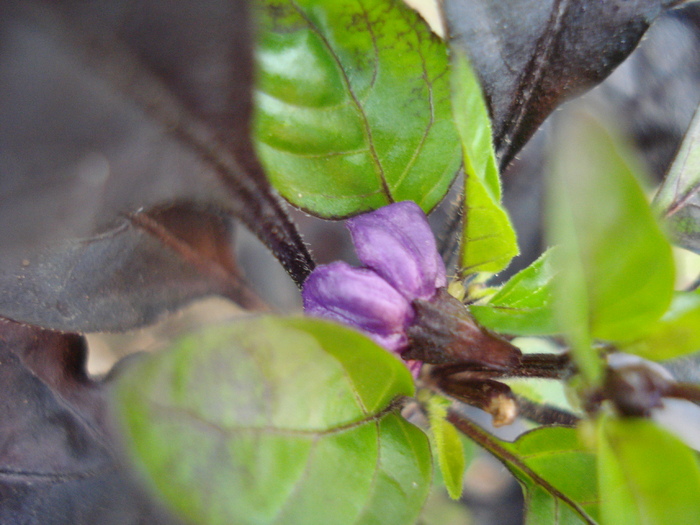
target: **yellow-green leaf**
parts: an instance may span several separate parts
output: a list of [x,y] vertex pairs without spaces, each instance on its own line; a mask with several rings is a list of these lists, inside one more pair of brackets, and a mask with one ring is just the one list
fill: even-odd
[[497,272],[505,268],[518,253],[516,235],[508,214],[501,204],[500,180],[492,143],[490,119],[479,81],[466,56],[463,52],[454,49],[452,57],[452,100],[454,116],[462,143],[465,176],[464,223],[461,250],[461,264],[463,273],[467,274],[479,272]]

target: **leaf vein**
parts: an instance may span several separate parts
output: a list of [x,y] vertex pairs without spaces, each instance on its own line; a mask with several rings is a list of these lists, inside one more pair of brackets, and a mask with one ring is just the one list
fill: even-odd
[[354,90],[347,73],[339,57],[322,31],[311,21],[303,10],[295,1],[290,1],[293,7],[305,21],[308,25],[310,29],[316,33],[337,65],[340,71],[349,94],[357,110],[363,125],[369,149],[370,155],[377,171],[377,175],[383,192],[390,202],[395,202],[385,176],[384,170],[375,148],[372,136],[372,130],[362,104]]

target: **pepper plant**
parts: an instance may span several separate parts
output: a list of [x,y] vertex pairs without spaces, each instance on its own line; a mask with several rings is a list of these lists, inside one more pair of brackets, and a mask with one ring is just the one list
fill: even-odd
[[[0,279],[0,523],[407,524],[418,522],[436,471],[451,497],[460,499],[466,458],[463,439],[477,444],[502,462],[523,486],[527,523],[671,524],[700,522],[700,468],[691,429],[700,399],[700,386],[679,380],[659,363],[700,351],[700,297],[696,290],[676,290],[672,241],[697,252],[697,158],[700,117],[696,117],[652,205],[630,150],[604,119],[580,108],[559,116],[549,154],[544,221],[549,247],[540,258],[505,281],[499,277],[519,251],[513,222],[502,203],[500,175],[556,106],[598,84],[633,51],[654,19],[682,2],[668,0],[536,1],[443,0],[444,37],[434,33],[417,13],[398,0],[273,0],[202,2],[183,5],[161,1],[56,2],[4,1],[0,16],[0,164],[3,222]],[[250,312],[231,322],[200,327],[159,352],[127,358],[102,379],[87,375],[85,333],[136,329],[207,295],[222,295]],[[234,218],[252,231],[273,254],[299,289],[304,312],[282,317],[250,287],[236,261],[232,233]],[[360,265],[337,261],[317,266],[280,196],[317,219],[346,220]],[[494,428],[527,419],[529,430],[510,443],[469,418],[468,404],[490,414]],[[454,212],[437,241],[426,217],[442,202]],[[551,399],[537,379],[561,385],[567,398]],[[685,406],[691,416],[661,419],[676,406]],[[553,351],[531,353],[538,344]]]

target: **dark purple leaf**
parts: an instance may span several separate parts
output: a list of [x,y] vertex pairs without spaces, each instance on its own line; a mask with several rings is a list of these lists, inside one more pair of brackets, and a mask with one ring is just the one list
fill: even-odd
[[112,230],[87,240],[66,241],[48,252],[9,266],[0,275],[0,310],[8,317],[60,330],[75,330],[83,332],[114,331],[150,323],[166,311],[173,311],[197,297],[214,293],[225,296],[250,309],[262,309],[265,305],[245,286],[229,248],[232,238],[228,220],[216,214],[182,205],[173,205],[166,208],[133,214]]
[[488,0],[445,0],[444,6],[451,45],[467,51],[482,80],[493,118],[494,143],[503,169],[532,135],[550,112],[567,98],[580,94],[603,80],[633,51],[649,26],[664,10],[679,4],[680,0],[643,0],[632,2],[624,0],[517,0],[506,2],[495,2]]
[[[221,222],[226,217],[240,218],[275,254],[298,284],[303,282],[313,263],[291,220],[265,180],[247,136],[250,122],[252,69],[246,2],[212,0],[189,5],[157,0],[135,3],[124,0],[115,2],[3,2],[0,8],[0,219],[4,227],[0,231],[0,296],[13,295],[14,311],[0,306],[0,313],[16,319],[71,330],[100,328],[100,313],[85,321],[78,319],[87,310],[114,309],[104,328],[126,328],[147,322],[161,311],[171,310],[196,297],[213,293],[230,295],[231,273],[224,287],[198,264],[185,271],[188,260],[148,229],[127,219],[136,213],[175,206],[192,214],[205,210]],[[219,244],[218,253],[229,250],[230,239],[215,226],[208,236]],[[110,268],[121,267],[124,275],[104,286]],[[192,230],[203,233],[210,228],[200,221]],[[132,294],[136,285],[149,289],[148,293]],[[79,289],[64,285],[82,280]],[[94,305],[99,290],[103,306]],[[190,241],[178,239],[196,249]]]
[[180,522],[171,517],[155,502],[122,464],[110,425],[105,400],[105,384],[92,381],[85,373],[86,346],[83,338],[77,335],[60,333],[0,320],[0,414],[0,523],[30,525],[100,525],[175,524]]

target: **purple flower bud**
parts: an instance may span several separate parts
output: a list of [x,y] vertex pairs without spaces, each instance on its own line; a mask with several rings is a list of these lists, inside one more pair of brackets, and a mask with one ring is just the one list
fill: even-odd
[[379,344],[392,351],[397,353],[406,348],[408,342],[406,330],[414,315],[411,304],[378,274],[369,269],[355,268],[343,262],[336,262],[329,265],[319,266],[307,279],[303,292],[304,307],[307,314],[334,320],[361,329]]
[[[413,301],[419,299],[428,300],[434,297],[437,289],[446,285],[445,266],[436,249],[436,243],[423,211],[414,202],[399,202],[347,221],[358,256],[367,268],[354,268],[342,262],[317,267],[307,280],[302,293],[306,314],[335,320],[362,330],[376,342],[394,353],[401,354],[407,350],[409,343],[408,330],[415,317]],[[422,361],[410,360],[406,364],[416,378],[422,366]]]
[[370,213],[358,216],[347,221],[359,259],[383,278],[404,296],[409,302],[415,299],[430,299],[438,288],[446,285],[445,266],[437,251],[435,240],[424,213],[414,202],[406,201],[389,205]]

